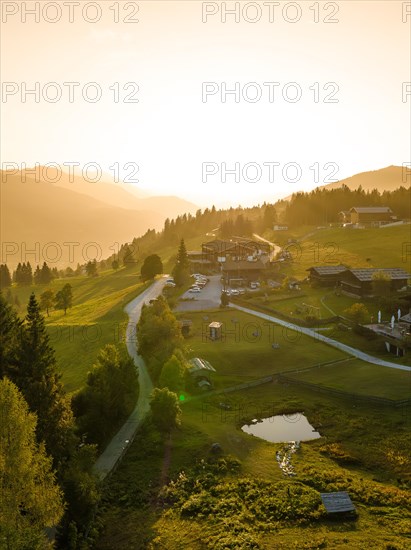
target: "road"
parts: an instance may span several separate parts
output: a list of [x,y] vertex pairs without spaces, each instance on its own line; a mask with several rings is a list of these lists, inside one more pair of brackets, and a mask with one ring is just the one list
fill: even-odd
[[269,244],[272,248],[272,250],[270,253],[270,261],[274,261],[276,258],[277,254],[281,252],[281,247],[255,233],[253,233],[253,235],[256,239]]
[[143,359],[137,354],[136,345],[136,325],[140,317],[143,304],[148,303],[151,299],[155,299],[160,293],[165,283],[165,276],[161,279],[156,281],[147,289],[127,304],[124,310],[128,315],[129,319],[126,331],[126,344],[129,355],[132,357],[138,370],[139,378],[139,394],[137,403],[135,408],[127,420],[110,442],[104,451],[99,457],[94,466],[94,470],[102,481],[105,478],[121,459],[127,448],[132,441],[138,428],[142,422],[149,410],[149,399],[153,386],[152,382]]
[[247,308],[231,303],[230,306],[236,309],[250,314],[291,329],[323,342],[348,354],[369,363],[400,370],[411,371],[411,366],[397,364],[374,357],[368,354],[325,336],[314,330],[296,325],[275,317]]

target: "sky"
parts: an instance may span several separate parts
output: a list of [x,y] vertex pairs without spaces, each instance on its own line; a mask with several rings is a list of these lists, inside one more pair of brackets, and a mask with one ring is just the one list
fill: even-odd
[[26,13],[23,2],[2,1],[1,43],[1,167],[55,163],[63,168],[72,162],[74,174],[94,178],[96,163],[106,179],[126,180],[151,194],[178,195],[201,206],[250,205],[268,201],[362,172],[410,162],[410,149],[411,81],[410,69],[411,3],[399,1],[281,2],[122,1],[25,1]]

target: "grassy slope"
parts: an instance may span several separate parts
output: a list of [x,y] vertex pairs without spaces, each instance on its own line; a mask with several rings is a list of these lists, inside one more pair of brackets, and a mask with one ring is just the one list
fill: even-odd
[[[124,344],[122,343],[127,317],[123,310],[125,305],[146,288],[140,281],[141,257],[137,265],[126,269],[122,267],[119,271],[108,270],[101,272],[98,277],[90,278],[83,276],[55,280],[48,285],[12,286],[11,290],[13,298],[17,296],[21,305],[19,313],[22,317],[31,292],[35,293],[38,299],[41,293],[50,288],[55,294],[67,283],[72,284],[73,300],[73,307],[68,310],[65,316],[63,311],[52,310],[46,320],[52,344],[56,351],[59,367],[63,375],[63,381],[68,392],[76,391],[83,386],[88,372],[95,361],[100,349],[108,343],[119,344],[122,353],[126,353]],[[169,271],[172,266],[171,259],[178,249],[170,246],[157,251],[164,262],[165,271]],[[187,239],[187,249],[198,247],[204,238]]]
[[46,318],[46,324],[49,331],[52,345],[55,349],[59,367],[63,375],[63,381],[68,392],[77,391],[84,383],[88,372],[95,361],[100,349],[107,344],[120,344],[121,351],[125,354],[125,346],[121,342],[127,318],[123,310],[124,305],[147,287],[139,281],[138,268],[123,269],[116,272],[110,271],[102,272],[97,278],[77,277],[55,280],[49,285],[34,285],[30,287],[12,287],[12,295],[17,295],[22,304],[26,303],[31,292],[35,293],[38,298],[45,289],[49,288],[56,292],[68,282],[72,285],[73,299],[73,307],[68,310],[66,316],[62,310],[51,311],[50,316]]
[[312,228],[304,228],[293,233],[271,232],[269,238],[283,246],[287,246],[287,238],[294,237],[300,240],[298,245],[288,245],[290,251],[294,256],[296,261],[288,268],[288,274],[300,277],[307,276],[306,268],[317,265],[330,265],[345,264],[353,268],[358,267],[401,267],[405,269],[410,269],[410,259],[403,256],[403,244],[411,241],[411,225],[382,228],[371,228],[360,230],[345,229],[338,227],[319,230]]

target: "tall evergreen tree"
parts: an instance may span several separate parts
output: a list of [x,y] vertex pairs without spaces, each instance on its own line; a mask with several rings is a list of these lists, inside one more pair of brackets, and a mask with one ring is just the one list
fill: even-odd
[[7,265],[8,264],[3,264],[1,265],[0,266],[0,289],[7,288],[5,287],[10,287],[12,283],[12,281],[9,269]]
[[46,262],[44,262],[42,267],[41,269],[41,273],[40,280],[41,284],[48,284],[52,281],[53,277],[52,271],[51,270],[48,266]]
[[187,252],[184,241],[184,239],[181,239],[180,244],[177,255],[176,264],[173,270],[173,276],[177,286],[181,286],[188,280],[189,276],[189,269],[190,265]]
[[37,436],[39,442],[45,441],[47,452],[53,456],[55,466],[58,467],[67,460],[73,441],[73,417],[69,402],[64,393],[58,372],[54,351],[50,345],[43,317],[34,294],[32,292],[29,302],[21,336],[21,344],[18,355],[19,368],[15,376],[15,382],[21,390],[31,410],[38,415]]
[[35,285],[36,284],[41,284],[41,271],[39,266],[37,264],[37,266],[34,273],[33,277]]
[[97,268],[97,262],[95,258],[93,261],[88,261],[86,265],[86,271],[87,275],[91,277],[95,277],[98,275]]
[[1,292],[0,293],[0,377],[8,376],[13,378],[18,362],[18,350],[20,343],[19,341],[21,328],[21,322],[18,318],[13,308],[6,301]]

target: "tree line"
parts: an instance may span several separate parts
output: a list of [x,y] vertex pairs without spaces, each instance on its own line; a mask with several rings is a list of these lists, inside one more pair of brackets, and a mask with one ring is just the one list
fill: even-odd
[[93,472],[97,452],[133,409],[137,393],[137,376],[133,363],[121,358],[115,346],[108,346],[101,351],[96,363],[89,373],[86,386],[72,399],[65,393],[54,350],[51,346],[39,304],[33,292],[30,297],[25,318],[21,319],[0,292],[0,488],[2,497],[0,501],[0,538],[2,547],[15,550],[39,550],[47,547],[45,528],[57,525],[56,547],[70,550],[89,547],[86,538],[93,539],[93,513],[100,499],[98,481]]
[[376,189],[365,191],[361,186],[355,190],[351,190],[347,185],[343,185],[339,188],[334,189],[318,188],[310,192],[304,192],[294,193],[285,207],[284,218],[285,223],[295,227],[301,225],[315,225],[339,222],[339,212],[358,206],[386,206],[391,208],[394,214],[400,219],[407,219],[411,218],[410,188],[401,187],[392,191],[385,191],[381,193]]

